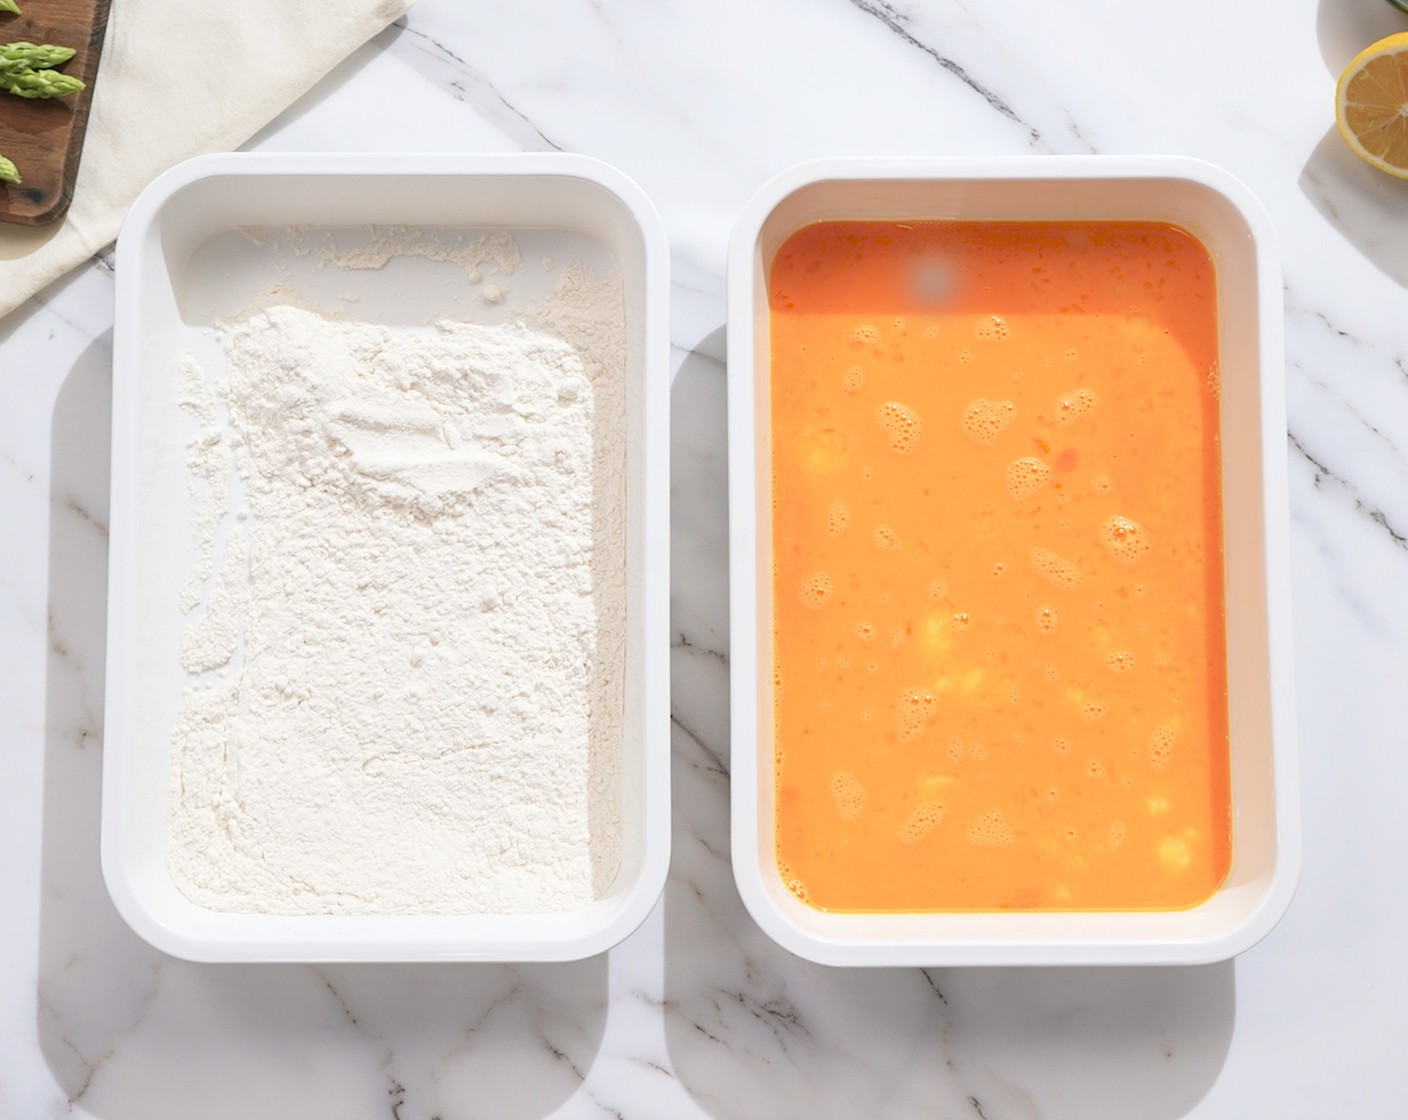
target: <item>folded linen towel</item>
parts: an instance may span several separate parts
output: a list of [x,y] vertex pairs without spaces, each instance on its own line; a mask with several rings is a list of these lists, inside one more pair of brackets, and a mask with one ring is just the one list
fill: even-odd
[[144,187],[160,172],[193,155],[237,148],[307,90],[352,51],[405,12],[412,0],[239,0],[114,0],[71,207],[62,221],[38,229],[0,223],[0,317],[114,241],[129,206]]

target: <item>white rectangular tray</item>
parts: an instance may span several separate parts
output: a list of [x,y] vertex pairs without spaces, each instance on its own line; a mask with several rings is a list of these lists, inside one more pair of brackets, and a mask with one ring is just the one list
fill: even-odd
[[[102,851],[104,876],[121,915],[149,942],[175,955],[197,960],[565,960],[597,954],[620,941],[643,920],[660,896],[669,862],[668,493],[668,250],[659,217],[638,187],[604,163],[567,155],[302,155],[217,155],[190,161],[161,176],[134,204],[119,240],[114,354],[113,457]],[[443,261],[399,256],[377,269],[345,270],[240,232],[242,227],[301,227],[304,238],[325,230],[394,226],[469,233],[511,231],[529,261],[550,256],[617,268],[623,277],[627,323],[626,580],[625,720],[620,749],[621,866],[613,884],[585,910],[558,914],[307,916],[216,912],[181,895],[167,869],[167,795],[173,726],[185,677],[178,660],[180,621],[174,594],[186,572],[191,512],[184,467],[186,437],[171,388],[183,353],[212,364],[223,360],[214,325],[245,307],[270,283],[284,284],[308,301],[393,326],[426,325],[441,317],[493,322],[499,311],[479,297],[465,271]],[[515,297],[541,295],[525,288],[546,271],[525,268],[513,281]]]
[[[1253,945],[1275,925],[1289,904],[1299,870],[1300,848],[1287,546],[1281,280],[1271,219],[1247,189],[1226,173],[1201,161],[1167,157],[1023,157],[913,160],[828,160],[794,167],[765,185],[740,214],[730,247],[728,305],[732,735],[732,856],[736,882],[751,914],[771,937],[801,957],[833,965],[948,965],[1198,963],[1227,958]],[[798,228],[815,221],[920,221],[945,219],[1007,221],[1158,220],[1185,228],[1207,247],[1216,269],[1220,353],[1224,555],[1233,844],[1231,869],[1220,889],[1203,905],[1175,912],[826,913],[804,904],[785,888],[776,865],[774,829],[770,396],[767,270],[780,244]]]

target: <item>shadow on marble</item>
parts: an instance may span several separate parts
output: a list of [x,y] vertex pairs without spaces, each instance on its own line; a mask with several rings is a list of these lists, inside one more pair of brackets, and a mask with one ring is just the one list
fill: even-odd
[[705,641],[713,627],[727,628],[727,594],[697,594],[684,579],[696,568],[727,569],[725,378],[722,329],[702,340],[683,361],[673,385],[675,602],[673,606],[674,824],[672,867],[664,898],[664,1005],[666,1044],[674,1073],[698,1107],[716,1120],[803,1115],[815,1120],[949,1116],[1036,1116],[1049,1120],[1173,1120],[1186,1115],[1214,1084],[1227,1057],[1235,1016],[1234,966],[1167,969],[832,969],[802,961],[773,944],[747,915],[734,886],[729,859],[729,694],[725,640]]
[[726,334],[720,326],[699,340],[689,351],[674,376],[671,388],[671,628],[674,653],[715,660],[719,666],[726,665],[728,622],[728,538],[725,371]]
[[1388,35],[1408,30],[1408,16],[1383,0],[1320,0],[1316,27],[1319,44],[1326,67],[1331,76],[1337,78],[1354,56],[1365,47]]
[[1374,169],[1351,153],[1333,124],[1319,141],[1303,167],[1298,183],[1303,194],[1332,225],[1375,267],[1403,287],[1408,287],[1408,225],[1401,220],[1408,203],[1408,180],[1400,180]]
[[607,957],[560,965],[200,965],[168,958],[132,934],[109,901],[99,866],[99,836],[111,390],[110,336],[105,335],[81,354],[58,393],[53,419],[47,683],[37,1013],[39,1043],[61,1094],[100,1120],[242,1120],[254,1116],[298,1116],[307,1120],[381,1120],[389,1114],[408,1120],[536,1120],[554,1112],[578,1091],[600,1048],[606,1022]]
[[770,942],[747,916],[732,882],[726,826],[727,779],[709,772],[709,754],[677,734],[675,864],[664,901],[666,1041],[672,1068],[685,1089],[714,1120],[746,1120],[767,1115],[806,1115],[813,1120],[947,1116],[1040,1116],[1044,1120],[1173,1120],[1186,1116],[1213,1087],[1227,1059],[1235,1018],[1235,971],[1231,963],[1196,968],[871,970],[826,968],[797,959]]
[[[14,333],[27,323],[31,323],[41,314],[46,312],[88,337],[111,325],[110,281],[104,280],[109,286],[105,302],[96,306],[96,312],[90,321],[70,321],[54,309],[56,305],[71,308],[83,305],[81,296],[77,301],[64,299],[64,294],[92,282],[97,278],[89,275],[97,271],[91,260],[75,267],[55,278],[11,311],[0,316],[0,348],[6,347]],[[0,260],[0,270],[5,266]]]

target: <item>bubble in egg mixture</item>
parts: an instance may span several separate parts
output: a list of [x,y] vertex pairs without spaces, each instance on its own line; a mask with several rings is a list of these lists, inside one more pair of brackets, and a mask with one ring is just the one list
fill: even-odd
[[949,590],[947,583],[944,579],[936,577],[930,581],[927,589],[929,597],[936,602],[940,602],[948,598]]
[[853,773],[843,770],[836,770],[829,776],[828,789],[835,803],[838,814],[843,821],[851,821],[859,817],[863,812],[866,793],[865,789]]
[[1088,698],[1080,704],[1080,716],[1086,722],[1094,722],[1100,720],[1106,715],[1108,708],[1106,703],[1098,699]]
[[922,840],[940,824],[944,815],[944,806],[936,802],[921,802],[912,809],[898,830],[897,835],[902,843],[912,845]]
[[1000,809],[993,808],[984,811],[975,819],[968,829],[967,836],[969,843],[978,846],[1007,846],[1015,840],[1015,835]]
[[998,340],[1005,339],[1009,333],[1009,326],[1003,318],[995,314],[984,316],[977,320],[974,327],[974,332],[977,338],[984,340]]
[[838,498],[831,502],[827,511],[827,530],[829,535],[835,537],[840,536],[849,524],[851,515],[848,504],[842,499]]
[[918,688],[910,688],[901,693],[897,700],[895,708],[895,717],[900,742],[907,742],[919,737],[923,732],[934,713],[936,698],[926,690]]
[[875,421],[887,435],[891,450],[897,453],[905,453],[911,450],[918,441],[922,428],[922,421],[918,413],[900,402],[890,401],[879,406],[875,413]]
[[1111,670],[1118,673],[1126,673],[1132,671],[1136,665],[1136,658],[1134,653],[1130,651],[1117,650],[1107,654],[1105,658],[1105,664]]
[[876,548],[887,551],[894,551],[900,549],[901,543],[893,528],[886,524],[876,525],[871,536]]
[[1166,722],[1155,729],[1149,735],[1147,745],[1147,754],[1151,767],[1156,771],[1166,770],[1171,761],[1176,735],[1174,727]]
[[856,634],[861,640],[866,641],[872,640],[875,635],[874,625],[869,620],[859,620],[855,625],[854,629]]
[[805,579],[799,588],[800,598],[804,605],[813,609],[819,609],[825,606],[835,594],[835,586],[830,576],[824,572],[817,572]]
[[1010,463],[1006,469],[1005,488],[1009,497],[1018,500],[1032,496],[1044,487],[1052,475],[1052,468],[1038,458],[1028,456],[1017,459]]
[[1031,566],[1036,573],[1061,590],[1071,590],[1080,585],[1082,575],[1076,565],[1053,551],[1042,547],[1034,547],[1030,553]]
[[[1055,417],[1059,424],[1071,424],[1094,413],[1097,402],[1097,397],[1094,391],[1088,388],[1082,388],[1062,395],[1055,404]],[[1067,356],[1073,356],[1073,351]]]
[[881,338],[879,331],[873,325],[861,324],[854,328],[850,336],[852,341],[859,344],[875,346],[880,344]]
[[1070,740],[1063,737],[1054,737],[1051,742],[1051,747],[1056,754],[1063,757],[1067,756],[1072,752],[1073,746]]
[[962,420],[962,427],[967,436],[981,445],[989,445],[1016,419],[1016,405],[1010,401],[991,401],[985,398],[977,398],[966,406]]
[[1099,543],[1117,559],[1125,563],[1131,564],[1138,560],[1150,547],[1144,529],[1138,522],[1124,516],[1116,515],[1108,518],[1101,524],[1098,536]]
[[1056,631],[1059,620],[1059,612],[1054,606],[1044,605],[1037,608],[1035,615],[1035,625],[1038,632],[1049,633]]
[[1101,474],[1093,477],[1091,481],[1092,489],[1097,493],[1107,493],[1111,491],[1113,487],[1113,483],[1109,476]]
[[842,376],[842,389],[848,393],[857,393],[864,384],[864,369],[859,365],[851,365]]
[[808,889],[800,878],[795,875],[787,864],[779,860],[778,865],[779,874],[787,890],[804,903],[809,903],[810,899]]

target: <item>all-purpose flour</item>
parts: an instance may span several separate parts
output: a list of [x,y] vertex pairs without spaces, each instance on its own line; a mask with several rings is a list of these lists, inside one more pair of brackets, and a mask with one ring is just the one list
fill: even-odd
[[[226,339],[228,374],[213,384],[188,368],[182,373],[182,404],[202,425],[190,453],[195,510],[194,587],[181,657],[190,677],[174,735],[169,861],[178,888],[207,908],[284,913],[534,912],[580,907],[607,886],[618,864],[617,762],[623,703],[624,327],[619,288],[569,271],[534,327],[445,323],[432,333],[395,331],[280,305],[231,326]],[[227,508],[226,465],[233,460],[242,479],[247,515],[227,516],[217,549],[210,507]]]

